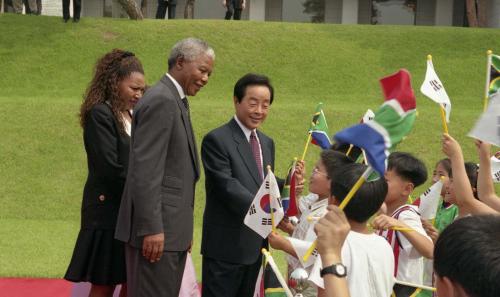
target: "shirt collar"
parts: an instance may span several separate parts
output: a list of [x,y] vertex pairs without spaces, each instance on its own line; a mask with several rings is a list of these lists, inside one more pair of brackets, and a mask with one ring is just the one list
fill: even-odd
[[168,73],[166,73],[166,76],[172,81],[178,92],[181,99],[186,97],[186,96],[182,88],[178,82]]
[[[245,125],[244,126],[235,114],[234,117],[234,118],[237,123],[245,135],[247,141],[250,141],[250,137],[252,130],[248,129]],[[258,135],[257,137],[256,129],[252,131],[256,132],[255,133],[257,140],[259,140]]]

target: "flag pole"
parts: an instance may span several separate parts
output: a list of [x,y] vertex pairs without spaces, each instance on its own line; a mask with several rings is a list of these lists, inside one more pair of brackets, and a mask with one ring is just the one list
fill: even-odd
[[490,79],[490,75],[492,60],[492,52],[493,51],[489,50],[487,52],[487,61],[486,78],[486,82],[484,99],[483,106],[483,111],[486,111],[488,104]]
[[[271,199],[273,198],[269,197],[269,203],[271,218],[272,232],[276,232],[276,228],[274,222],[274,212],[273,207],[271,201]],[[272,173],[271,172],[271,166],[269,165],[267,165],[268,174]]]
[[306,142],[304,150],[302,156],[301,161],[304,161],[305,157],[308,147],[309,143],[311,142],[312,134],[311,132],[307,133],[309,134]]
[[431,291],[434,292],[436,291],[436,288],[423,285],[417,284],[415,284],[398,280],[395,280],[395,283],[398,284],[402,285],[407,286],[418,288]]
[[351,151],[352,151],[352,150],[354,146],[351,144],[350,144],[348,149],[346,153],[346,156],[349,156]]
[[293,297],[293,295],[288,286],[286,282],[273,259],[270,253],[264,248],[262,248],[261,251],[262,253],[265,257],[268,263],[271,267],[275,274],[280,284],[283,288],[285,292],[287,297]]
[[441,121],[442,119],[443,130],[445,134],[448,134],[448,128],[446,120],[445,109],[443,105],[444,104],[438,104],[440,105]]
[[[373,172],[373,168],[369,166],[368,167],[364,172],[359,178],[358,180],[351,189],[339,206],[339,209],[343,210],[354,196],[359,189],[368,178],[371,174]],[[317,243],[316,239],[311,245],[304,255],[302,260],[306,263],[309,258],[316,248]]]

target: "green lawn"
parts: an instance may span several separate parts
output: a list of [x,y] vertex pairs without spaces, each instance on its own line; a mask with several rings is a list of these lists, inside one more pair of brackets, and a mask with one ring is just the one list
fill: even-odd
[[[113,48],[123,48],[133,51],[142,60],[149,84],[154,84],[165,71],[169,49],[179,39],[193,35],[206,39],[216,50],[216,66],[209,83],[191,102],[194,128],[198,142],[210,130],[226,122],[233,114],[232,89],[236,80],[245,73],[252,71],[266,74],[272,78],[276,89],[275,102],[262,130],[275,139],[277,150],[277,175],[282,177],[291,158],[301,155],[306,137],[306,131],[316,104],[323,101],[331,133],[357,122],[367,108],[375,109],[383,102],[378,79],[403,67],[412,73],[419,115],[413,132],[399,148],[412,152],[424,160],[431,172],[436,161],[443,157],[440,148],[441,123],[437,106],[418,92],[425,74],[426,54],[433,54],[435,67],[453,103],[450,133],[463,143],[466,159],[477,160],[472,142],[466,135],[481,112],[485,70],[485,53],[487,49],[499,50],[500,30],[432,27],[379,26],[207,21],[163,21],[147,20],[140,22],[118,19],[101,19],[83,18],[79,24],[63,23],[56,17],[7,15],[0,15],[0,138],[0,276],[61,277],[65,271],[79,227],[81,195],[86,175],[86,161],[77,115],[83,92],[90,79],[93,65],[99,56]],[[196,193],[194,261],[199,274],[201,267],[200,249],[202,216],[204,205],[204,179],[202,175]],[[306,160],[311,168],[319,153],[318,147],[310,147]],[[417,189],[417,194],[423,192],[428,184]]]

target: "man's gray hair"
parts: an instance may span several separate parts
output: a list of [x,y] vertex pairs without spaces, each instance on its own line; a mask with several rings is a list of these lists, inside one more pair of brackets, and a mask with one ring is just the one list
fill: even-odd
[[200,39],[190,37],[182,40],[176,43],[173,47],[171,51],[170,55],[168,59],[168,67],[169,69],[173,68],[178,58],[183,58],[188,61],[192,61],[204,54],[215,60],[215,53],[213,49],[204,41]]

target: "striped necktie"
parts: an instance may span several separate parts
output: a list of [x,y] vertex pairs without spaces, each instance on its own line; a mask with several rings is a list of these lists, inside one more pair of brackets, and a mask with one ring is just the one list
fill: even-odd
[[256,161],[257,167],[259,171],[259,175],[263,180],[263,170],[261,156],[261,152],[260,145],[257,139],[254,131],[252,131],[250,135],[250,143],[255,161]]

